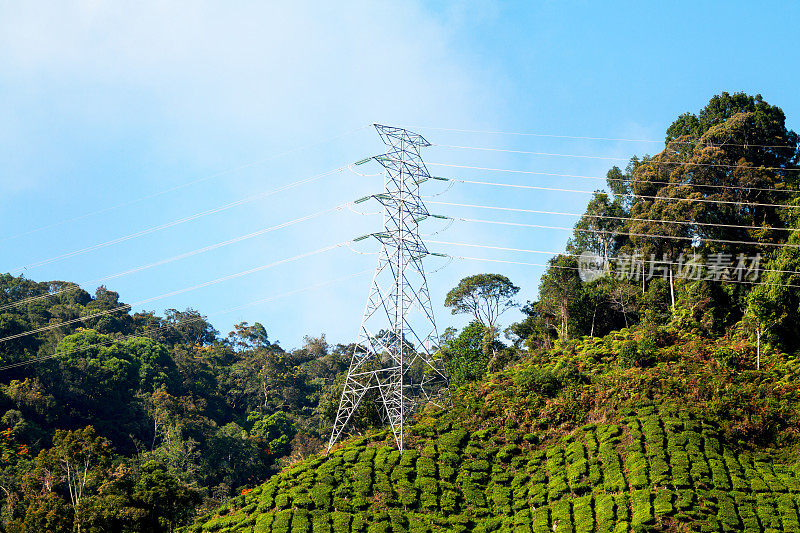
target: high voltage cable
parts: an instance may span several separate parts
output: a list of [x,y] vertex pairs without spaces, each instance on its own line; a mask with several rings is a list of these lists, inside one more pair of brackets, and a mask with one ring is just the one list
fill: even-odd
[[[506,260],[502,260],[482,258],[467,257],[459,256],[449,256],[455,259],[471,260],[522,265],[526,266],[549,267],[563,269],[580,270],[580,267],[576,267],[559,265],[547,265],[535,263]],[[800,285],[788,284],[779,284],[763,282],[752,282],[744,280],[732,280],[728,279],[724,280],[700,279],[675,274],[674,279],[686,279],[700,281],[713,281],[739,283],[758,285],[762,285],[779,286],[793,288],[800,288]]]
[[721,227],[754,230],[799,231],[800,229],[796,228],[768,227],[739,225],[716,223],[709,223],[689,221],[682,221],[655,219],[648,219],[632,217],[626,217],[606,215],[599,215],[563,212],[492,206],[436,201],[428,201],[425,203],[440,205],[505,211],[538,214],[582,217],[628,221],[679,224],[715,227]]
[[367,269],[350,275],[318,283],[305,287],[282,293],[271,297],[263,298],[245,304],[207,315],[208,316],[182,320],[175,324],[169,324],[155,328],[150,329],[97,343],[80,347],[64,352],[55,353],[48,356],[39,357],[7,365],[0,367],[0,371],[6,370],[44,361],[94,348],[116,343],[133,338],[151,338],[146,335],[168,329],[180,327],[188,324],[204,320],[209,316],[214,316],[237,311],[245,308],[275,300],[284,297],[311,290],[359,276],[372,271],[372,269]]
[[553,226],[511,222],[485,220],[481,219],[472,219],[457,217],[453,217],[454,219],[467,222],[480,223],[546,229],[570,231],[605,234],[613,237],[618,236],[647,237],[662,238],[693,241],[700,241],[708,243],[715,243],[736,244],[779,247],[800,248],[800,245],[784,243],[775,243],[748,241],[717,239],[709,239],[697,237],[663,235],[663,234],[620,232],[613,231],[592,229],[583,229],[557,226]]
[[[580,257],[580,254],[576,254],[561,252],[546,251],[505,247],[468,243],[428,240],[427,242],[435,244],[470,247],[496,250],[547,255],[553,256],[560,255],[576,258]],[[652,264],[663,264],[672,266],[676,265],[681,266],[680,263],[664,260],[652,260],[642,259],[638,262]],[[767,269],[757,268],[757,272],[768,272],[792,274],[800,274],[800,271],[773,269]],[[774,284],[769,284],[777,286],[790,286],[792,285]]]
[[[463,133],[495,134],[500,135],[523,136],[578,140],[590,140],[601,141],[624,142],[650,143],[665,144],[665,140],[641,139],[601,137],[549,134],[537,133],[513,132],[482,130],[460,129],[418,126],[417,129]],[[699,140],[693,141],[678,141],[674,140],[670,143],[687,144],[697,144],[707,146],[732,146],[745,147],[768,148],[798,148],[794,145],[766,145],[752,144],[730,143],[704,143]]]
[[346,170],[346,166],[335,169],[264,192],[254,195],[207,210],[163,224],[97,244],[36,262],[16,267],[11,270],[27,270],[79,255],[150,234],[213,214],[228,210],[299,186],[316,181],[332,174]]
[[[720,200],[715,200],[704,198],[691,198],[669,197],[623,193],[615,196],[661,200],[670,200],[690,202],[695,202],[719,204],[728,204],[740,206],[755,207],[796,208],[800,208],[800,205],[775,204],[767,203],[743,202]],[[572,189],[547,187],[536,186],[472,180],[468,180],[457,178],[440,178],[443,179],[463,183],[505,187],[560,192],[588,194],[594,194],[600,191],[592,191]]]
[[172,296],[188,292],[261,271],[283,264],[332,250],[346,245],[353,241],[347,241],[332,245],[260,266],[188,287],[134,302],[130,304],[125,304],[112,309],[106,310],[56,324],[45,326],[32,330],[0,338],[0,343],[65,326],[71,324],[106,315],[119,311],[131,309],[134,305],[141,305]]
[[349,202],[332,208],[307,215],[296,219],[223,241],[174,256],[104,277],[83,282],[75,286],[53,292],[27,298],[0,306],[0,311],[56,296],[69,292],[79,290],[81,285],[102,282],[121,277],[190,257],[249,239],[327,214],[335,211],[339,211],[346,207],[351,206],[353,202]]
[[616,178],[559,173],[521,170],[473,166],[431,162],[426,164],[437,166],[477,170],[524,174],[542,176],[562,177],[571,178],[617,182],[622,183],[642,183],[666,185],[681,187],[712,188],[737,190],[738,189],[745,189],[749,191],[768,192],[799,193],[797,189],[775,188],[766,188],[713,184],[685,183],[677,183],[661,180],[648,180]]
[[[726,282],[743,284],[758,285],[776,286],[792,288],[800,288],[800,285],[794,284],[782,284],[763,282],[756,282],[744,280],[720,279],[714,279],[694,278],[675,274],[674,279],[686,279],[698,281],[714,281],[726,283]],[[544,265],[536,263],[523,262],[507,260],[502,260],[456,256],[450,256],[456,259],[461,259],[492,262],[542,267],[550,267],[563,269],[580,270],[580,267],[565,266],[559,265]],[[567,254],[559,254],[562,255],[569,255]]]
[[58,226],[115,210],[119,208],[131,205],[203,182],[248,168],[321,144],[325,144],[359,131],[370,126],[362,126],[327,139],[304,145],[264,158],[223,170],[195,180],[175,186],[131,200],[75,217],[63,220],[10,236],[0,237],[0,242],[14,239]]
[[643,183],[665,185],[669,185],[677,187],[713,188],[724,189],[745,189],[749,191],[798,193],[799,191],[794,189],[774,188],[766,188],[748,187],[744,186],[738,187],[729,185],[709,184],[676,183],[662,180],[634,180],[596,176],[580,175],[548,172],[528,171],[524,171],[478,167],[473,167],[439,164],[441,166],[452,166],[456,168],[465,168],[512,173],[521,173],[533,175],[595,180],[616,182],[623,183]]
[[800,191],[792,189],[774,188],[761,188],[741,186],[739,187],[729,185],[709,184],[676,183],[660,180],[650,180],[626,179],[558,173],[508,169],[450,164],[444,163],[426,163],[429,165],[466,169],[510,173],[531,175],[561,177],[581,179],[608,181],[624,183],[643,183],[667,185],[678,187],[712,188],[731,189],[743,189],[762,192],[781,192],[798,193]]
[[[433,144],[436,146],[444,148],[465,149],[480,151],[489,151],[553,157],[588,159],[622,161],[630,161],[631,158],[627,158],[610,156],[598,156],[579,154],[568,154],[508,149],[495,148],[475,147],[455,145],[447,145]],[[641,164],[652,164],[686,166],[716,167],[725,168],[790,171],[796,171],[800,170],[795,168],[773,167],[711,163],[682,162],[668,161],[662,161],[644,160]],[[438,163],[427,163],[431,165],[435,165]]]

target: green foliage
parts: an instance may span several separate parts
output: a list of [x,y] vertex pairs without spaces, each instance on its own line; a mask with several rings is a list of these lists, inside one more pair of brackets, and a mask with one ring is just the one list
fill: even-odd
[[140,521],[143,531],[158,531],[162,529],[172,530],[192,516],[193,507],[198,503],[199,495],[194,491],[182,485],[170,471],[168,467],[157,460],[149,460],[140,467],[139,477],[133,488],[132,499],[146,514]]
[[[320,447],[327,423],[326,414],[333,388],[318,376],[341,374],[346,368],[350,346],[329,348],[324,338],[308,338],[305,347],[288,353],[269,341],[264,326],[241,324],[224,340],[197,310],[168,310],[163,318],[151,313],[127,314],[118,294],[101,286],[93,297],[75,285],[61,282],[40,283],[0,274],[0,334],[5,336],[68,321],[62,328],[0,344],[0,359],[5,365],[38,356],[46,357],[41,364],[24,366],[7,373],[0,387],[0,436],[4,464],[0,466],[0,483],[5,489],[1,495],[0,529],[17,530],[27,522],[31,531],[70,529],[130,531],[167,531],[187,522],[197,513],[213,509],[232,496],[264,480],[292,456],[302,459]],[[57,429],[89,446],[84,428],[90,424],[104,446],[100,462],[91,462],[80,503],[73,498],[61,472],[64,442]],[[117,312],[98,318],[90,315],[119,308]],[[306,491],[307,507],[313,505],[311,493]],[[229,514],[219,526],[235,519]]]
[[640,358],[638,344],[635,339],[629,339],[624,342],[619,351],[619,360],[623,367],[628,368],[639,366]]
[[[579,279],[574,256],[552,258],[539,286],[539,301],[524,306],[525,319],[505,330],[513,346],[500,343],[497,319],[520,289],[499,273],[466,277],[447,295],[446,306],[477,319],[456,335],[452,329],[442,338],[441,350],[454,386],[454,403],[447,411],[423,410],[409,426],[403,455],[389,448],[390,435],[373,429],[380,422],[374,396],[366,399],[352,426],[363,436],[345,442],[326,456],[316,455],[329,431],[353,345],[329,346],[323,335],[290,352],[271,342],[264,325],[240,323],[225,338],[196,310],[128,314],[118,294],[102,286],[92,296],[73,284],[0,276],[0,335],[8,336],[66,321],[61,328],[0,343],[0,360],[6,365],[42,356],[41,364],[11,368],[0,385],[0,527],[5,531],[168,531],[202,515],[188,531],[338,532],[403,531],[773,531],[798,529],[800,393],[800,366],[795,353],[800,325],[800,301],[790,285],[799,285],[800,256],[795,249],[772,244],[799,244],[797,211],[774,206],[798,201],[778,189],[798,190],[798,136],[786,128],[783,112],[757,95],[721,93],[697,114],[682,114],[667,131],[666,149],[607,172],[608,191],[593,195],[567,246],[572,254],[589,251],[608,258],[624,252],[676,261],[680,253],[762,254],[762,285],[683,280],[676,269],[654,267],[652,280]],[[756,339],[760,337],[760,369],[755,370]],[[676,202],[673,197],[714,201]]]
[[539,300],[537,307],[543,318],[557,333],[559,339],[570,339],[571,327],[577,312],[578,301],[584,288],[578,275],[577,262],[572,256],[560,255],[548,260],[548,268],[541,278],[539,288]]
[[487,330],[480,322],[474,321],[463,329],[461,333],[444,344],[441,349],[441,353],[445,361],[448,376],[453,387],[459,387],[469,382],[479,380],[485,375],[489,358],[483,348],[485,335]]
[[446,296],[444,305],[451,308],[452,314],[465,313],[472,314],[477,321],[490,329],[496,325],[498,317],[507,310],[517,305],[512,299],[521,289],[515,285],[505,276],[498,274],[479,274],[463,278],[456,287],[450,290]]
[[552,397],[562,388],[564,384],[561,376],[557,375],[551,368],[545,368],[534,366],[527,366],[516,373],[515,378],[517,384],[521,390],[526,393],[532,393],[547,397]]
[[290,443],[297,432],[296,427],[284,411],[277,411],[267,416],[259,412],[253,411],[247,416],[247,421],[251,423],[250,435],[255,438],[264,441],[269,452],[276,456],[282,456],[287,454],[291,449]]

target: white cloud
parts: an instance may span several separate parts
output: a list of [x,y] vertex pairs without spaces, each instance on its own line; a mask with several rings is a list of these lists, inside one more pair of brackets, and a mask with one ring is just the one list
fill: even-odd
[[322,129],[334,128],[340,121],[380,116],[390,120],[421,120],[433,114],[445,120],[466,114],[481,90],[468,60],[449,46],[448,29],[413,4],[393,2],[356,2],[337,4],[286,2],[234,4],[218,2],[149,2],[127,3],[94,1],[68,4],[27,3],[4,9],[0,22],[0,58],[20,76],[34,83],[82,83],[87,86],[114,86],[150,92],[179,119],[201,115],[207,120],[234,120],[238,125],[271,126],[308,132],[309,122]]

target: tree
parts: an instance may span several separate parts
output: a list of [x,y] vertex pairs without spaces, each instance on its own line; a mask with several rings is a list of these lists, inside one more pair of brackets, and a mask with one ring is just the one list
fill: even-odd
[[[758,246],[748,248],[738,243],[721,243],[720,240],[774,242],[785,241],[785,233],[772,229],[784,226],[778,206],[787,201],[787,192],[797,189],[799,179],[797,165],[800,160],[799,136],[785,127],[785,116],[782,110],[765,102],[760,95],[752,96],[741,93],[724,93],[713,97],[699,115],[682,115],[667,129],[667,145],[663,151],[636,167],[631,178],[631,188],[639,196],[631,210],[631,216],[636,219],[626,224],[626,231],[639,234],[631,237],[634,248],[644,254],[675,256],[693,238],[711,241],[707,246],[710,250],[732,253],[748,253],[760,251]],[[669,198],[682,198],[701,201],[676,201]],[[746,227],[755,225],[756,231]]]
[[498,274],[480,274],[471,276],[462,279],[457,286],[449,291],[445,300],[445,306],[451,308],[452,314],[469,313],[473,315],[475,319],[488,328],[495,328],[498,317],[505,311],[519,305],[511,299],[519,292],[520,288],[515,285],[505,276]]
[[[800,236],[796,230],[792,233],[787,242],[795,247],[785,247],[776,252],[763,268],[768,271],[758,281],[762,283],[754,287],[747,297],[747,309],[758,322],[757,326],[762,332],[769,331],[765,339],[774,341],[786,350],[794,351],[800,348],[797,332],[800,328],[800,292],[796,287],[800,285]],[[800,214],[797,209],[787,209],[789,213],[787,217],[791,227],[797,227],[800,222]],[[790,204],[800,206],[800,198]]]
[[154,532],[167,531],[171,533],[191,516],[192,506],[200,501],[197,492],[182,485],[163,463],[157,460],[149,460],[140,467],[139,476],[133,489],[132,497],[134,504],[144,509],[146,514],[140,521],[141,527],[139,531]]
[[277,411],[268,416],[258,411],[254,411],[249,414],[247,418],[248,422],[253,422],[250,431],[250,436],[261,441],[265,444],[265,450],[274,456],[279,457],[288,454],[291,450],[290,442],[298,431],[296,427],[283,411]]
[[638,287],[632,284],[623,281],[616,284],[610,292],[609,296],[612,306],[623,315],[626,329],[630,325],[629,316],[639,310],[640,295],[640,291]]
[[586,251],[592,252],[605,261],[610,257],[616,254],[619,239],[616,234],[623,225],[622,218],[626,216],[625,211],[617,200],[612,201],[607,194],[597,191],[587,207],[585,213],[575,225],[575,230],[567,245],[566,251],[573,254],[579,254]]
[[469,382],[481,379],[486,373],[489,357],[484,348],[485,337],[487,329],[481,322],[475,320],[465,327],[459,335],[452,338],[442,346],[441,351],[451,384],[456,388]]
[[243,350],[266,347],[270,346],[266,329],[262,324],[257,322],[251,326],[246,322],[242,322],[234,325],[234,330],[228,334],[228,342],[237,350]]
[[538,306],[540,310],[555,317],[557,321],[557,331],[559,339],[568,339],[570,335],[571,320],[582,292],[582,284],[578,275],[577,262],[572,256],[558,255],[548,261],[548,269],[542,276],[540,281]]
[[189,345],[202,346],[206,346],[213,343],[217,339],[218,331],[205,319],[207,318],[191,308],[187,308],[186,311],[179,311],[175,309],[169,309],[165,311],[165,325],[169,326],[168,333],[171,343],[181,343]]
[[[119,293],[108,290],[104,285],[97,288],[94,299],[86,304],[83,313],[84,316],[90,316],[102,313],[109,313],[95,317],[86,319],[85,323],[90,327],[102,333],[121,333],[130,329],[132,322],[131,316],[126,312],[129,306],[119,301]],[[118,309],[119,311],[113,312]]]
[[40,494],[57,493],[66,492],[73,511],[76,531],[81,532],[84,519],[82,514],[84,499],[92,495],[92,490],[99,486],[103,478],[110,459],[109,443],[101,437],[97,436],[92,425],[83,429],[74,431],[56,430],[52,448],[43,451],[37,456],[34,477],[40,484]]
[[528,301],[521,310],[525,317],[522,321],[511,325],[505,331],[506,337],[513,342],[514,346],[518,349],[523,343],[526,348],[531,349],[542,347],[546,349],[550,349],[551,343],[553,317],[540,307],[538,302],[532,302]]

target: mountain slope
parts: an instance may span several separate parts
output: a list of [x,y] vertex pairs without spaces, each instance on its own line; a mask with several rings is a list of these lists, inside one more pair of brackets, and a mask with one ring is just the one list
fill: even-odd
[[[748,347],[722,348],[712,341],[661,333],[661,345],[650,368],[620,368],[618,352],[647,352],[647,339],[624,332],[606,340],[586,339],[531,359],[458,393],[452,410],[425,414],[407,430],[407,449],[401,456],[385,431],[347,441],[327,456],[321,455],[300,463],[188,528],[188,532],[235,531],[286,533],[426,531],[603,532],[660,530],[743,531],[800,531],[800,469],[796,460],[787,463],[775,449],[742,439],[747,434],[780,439],[786,452],[796,430],[797,388],[798,361],[772,353],[758,375],[734,367],[747,359]],[[763,400],[784,413],[768,418],[760,429],[752,418]],[[721,393],[715,400],[710,390],[733,389],[743,413],[728,408]],[[744,376],[757,387],[730,387]],[[720,365],[719,358],[731,363],[732,354],[739,354],[733,368]]]

